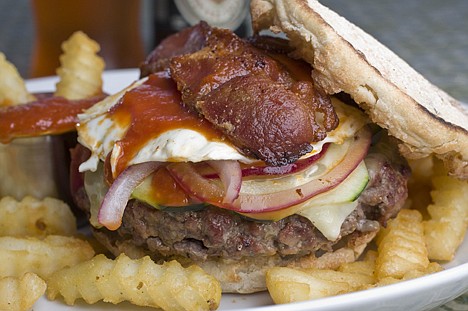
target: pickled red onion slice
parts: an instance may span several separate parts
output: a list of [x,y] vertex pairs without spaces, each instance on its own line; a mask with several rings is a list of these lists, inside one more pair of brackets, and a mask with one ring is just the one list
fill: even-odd
[[110,230],[115,230],[120,227],[125,208],[134,189],[147,177],[159,168],[163,164],[160,162],[146,162],[133,165],[128,167],[115,179],[105,196],[101,205],[98,215],[98,222]]
[[225,194],[222,203],[230,204],[238,197],[242,182],[242,173],[240,165],[238,161],[232,160],[221,160],[217,161],[207,161],[207,164],[213,168],[218,174],[220,179],[224,186]]

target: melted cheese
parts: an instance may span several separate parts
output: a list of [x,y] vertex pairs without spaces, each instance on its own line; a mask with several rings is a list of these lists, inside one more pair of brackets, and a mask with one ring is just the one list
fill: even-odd
[[302,209],[296,213],[309,219],[320,232],[329,240],[334,241],[340,237],[341,228],[345,220],[358,205],[358,197],[365,188],[369,179],[368,172],[363,160],[354,171],[338,186],[334,189],[305,202]]
[[333,241],[339,238],[341,230],[341,226],[347,217],[358,205],[358,201],[357,201],[326,205],[318,206],[307,208],[297,214],[304,216],[309,219],[314,225],[328,240]]

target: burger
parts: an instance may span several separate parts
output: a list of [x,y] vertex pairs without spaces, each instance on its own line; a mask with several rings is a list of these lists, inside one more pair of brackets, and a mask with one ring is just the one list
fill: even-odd
[[[453,176],[468,179],[467,116],[458,102],[431,84],[373,38],[315,1],[292,0],[286,1],[252,0],[251,7],[255,36],[241,39],[229,30],[211,27],[203,22],[170,36],[154,49],[140,67],[141,77],[122,91],[107,97],[78,116],[78,144],[72,151],[72,190],[76,204],[87,214],[95,237],[116,256],[122,252],[135,259],[148,254],[154,261],[177,260],[185,265],[197,264],[220,280],[224,292],[251,293],[265,289],[264,271],[273,266],[314,267],[335,267],[342,263],[356,260],[381,227],[402,208],[407,197],[407,183],[410,173],[406,158],[420,158],[435,155],[443,160]],[[262,34],[265,29],[282,35],[276,36]]]

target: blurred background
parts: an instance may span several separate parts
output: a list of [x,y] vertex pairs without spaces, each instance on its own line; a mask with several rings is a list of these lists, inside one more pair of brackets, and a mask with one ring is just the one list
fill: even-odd
[[[46,42],[46,37],[52,34],[64,36],[69,29],[64,25],[65,21],[73,27],[83,22],[95,30],[87,30],[88,35],[101,44],[102,54],[106,59],[107,69],[118,68],[135,67],[162,37],[187,25],[197,13],[235,28],[242,35],[249,34],[248,16],[244,18],[246,3],[240,0],[231,0],[228,7],[219,7],[213,6],[197,11],[190,7],[191,0],[130,0],[72,0],[68,1],[54,0],[1,0],[0,5],[0,49],[18,69],[24,78],[53,74],[55,64],[46,62],[43,58],[48,57],[59,63],[54,53],[60,53],[60,47],[50,48],[55,42]],[[459,100],[468,102],[468,0],[379,0],[322,0],[322,3],[333,9],[373,35],[403,58],[431,81]],[[211,2],[220,4],[220,1],[207,1],[198,1],[205,6]],[[128,43],[118,45],[114,42],[123,40]],[[227,11],[232,18],[222,18]],[[231,19],[245,21],[238,25]]]

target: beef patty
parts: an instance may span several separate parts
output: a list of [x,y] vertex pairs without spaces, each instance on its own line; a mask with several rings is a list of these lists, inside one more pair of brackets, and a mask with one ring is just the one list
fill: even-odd
[[[366,188],[360,197],[358,206],[346,219],[342,226],[340,237],[337,241],[330,241],[323,236],[308,219],[298,215],[292,215],[276,222],[251,220],[235,213],[212,206],[207,206],[199,209],[178,211],[168,210],[159,210],[137,200],[129,201],[123,217],[122,227],[115,231],[110,231],[104,228],[94,229],[96,237],[106,245],[112,245],[112,249],[119,249],[119,245],[124,241],[131,241],[134,246],[141,249],[155,259],[172,256],[182,256],[199,261],[216,258],[224,258],[237,259],[245,257],[278,255],[283,256],[298,256],[331,251],[341,238],[353,234],[357,234],[378,230],[380,225],[385,225],[386,221],[397,214],[407,197],[407,179],[409,175],[409,168],[403,160],[394,162],[395,157],[390,161],[388,156],[375,153],[366,157],[366,164],[369,170],[370,180]],[[83,187],[75,191],[75,199],[80,208],[89,212],[90,204]]]

